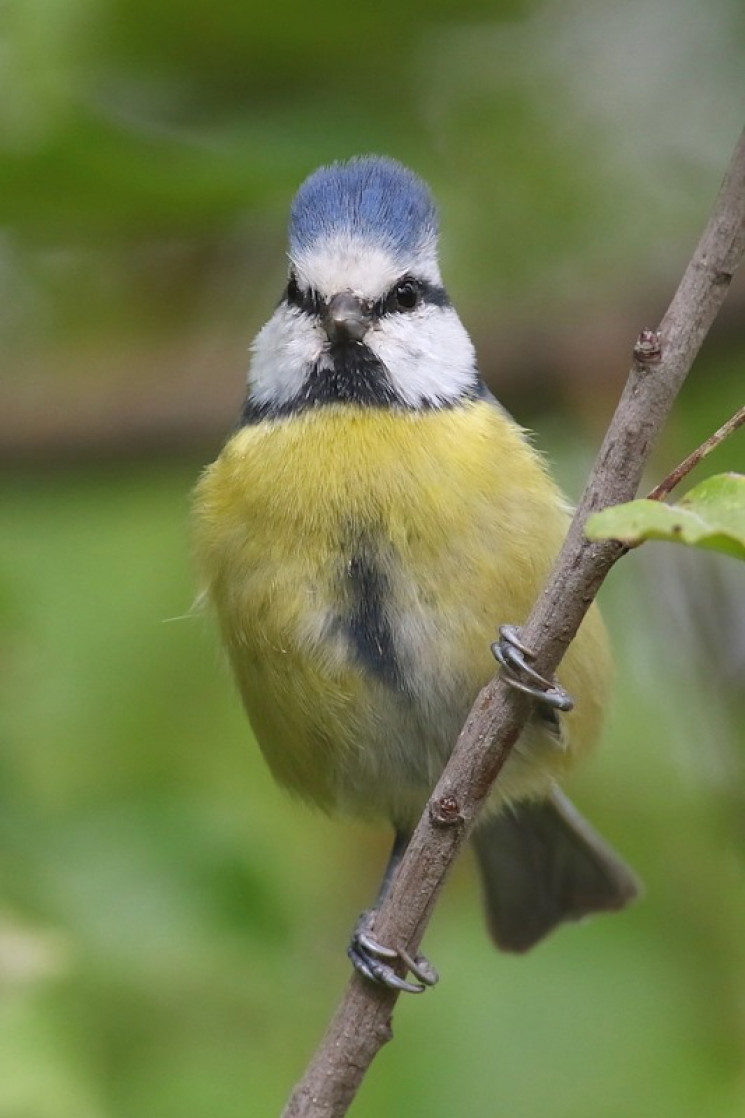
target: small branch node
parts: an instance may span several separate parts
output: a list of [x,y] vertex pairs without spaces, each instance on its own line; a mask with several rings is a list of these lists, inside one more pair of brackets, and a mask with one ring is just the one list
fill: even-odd
[[644,327],[640,332],[634,345],[633,356],[637,364],[645,366],[659,363],[662,358],[662,352],[661,335],[659,331]]
[[458,800],[453,795],[446,795],[431,802],[429,813],[432,824],[437,827],[449,827],[463,822],[463,817]]

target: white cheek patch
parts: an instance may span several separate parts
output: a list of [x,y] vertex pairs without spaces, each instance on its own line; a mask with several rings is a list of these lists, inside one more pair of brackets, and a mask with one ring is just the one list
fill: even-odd
[[[384,367],[391,386],[402,403],[411,407],[445,404],[473,391],[476,375],[475,351],[468,335],[453,308],[424,303],[412,312],[387,313],[372,324],[363,342]],[[333,372],[333,361],[325,331],[316,319],[298,308],[282,303],[253,341],[249,382],[251,398],[256,405],[281,406],[302,397],[307,388],[311,370]]]
[[376,301],[386,294],[403,275],[409,272],[436,285],[441,284],[434,243],[425,242],[417,254],[407,258],[405,262],[381,246],[346,233],[339,233],[314,244],[311,248],[290,258],[301,286],[315,290],[327,299],[342,291],[350,290],[366,299]]
[[454,308],[426,304],[412,312],[386,315],[366,336],[365,342],[385,366],[394,389],[404,402],[415,407],[423,404],[451,401],[473,389],[476,372],[476,361],[474,347]]
[[307,378],[309,370],[322,356],[326,339],[323,331],[310,317],[296,308],[282,304],[258,334],[251,346],[252,356],[249,377],[252,398],[258,404],[282,404],[290,401],[300,393]]

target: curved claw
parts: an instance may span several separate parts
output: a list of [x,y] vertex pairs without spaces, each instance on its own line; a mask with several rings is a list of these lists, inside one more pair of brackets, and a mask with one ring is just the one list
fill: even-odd
[[492,652],[502,668],[502,677],[510,686],[527,694],[543,705],[564,712],[570,711],[575,704],[570,694],[552,680],[548,680],[537,672],[528,661],[534,659],[534,652],[522,642],[519,628],[512,625],[501,625],[499,631],[500,639],[491,646]]
[[[354,967],[362,976],[377,984],[404,992],[420,994],[429,986],[435,985],[439,978],[436,970],[423,955],[413,957],[404,949],[396,950],[380,943],[369,934],[368,929],[372,921],[373,912],[361,915],[347,951],[348,956]],[[421,984],[409,982],[400,976],[388,960],[400,960]]]
[[388,988],[406,992],[418,994],[424,992],[426,986],[411,983],[400,977],[390,965],[385,963],[358,944],[353,941],[350,945],[347,952],[349,958],[357,972],[370,981]]
[[521,630],[518,626],[510,624],[502,624],[499,629],[499,634],[502,641],[506,644],[508,652],[517,650],[529,659],[535,659],[535,652],[524,643],[521,638]]
[[359,929],[355,931],[354,942],[366,952],[380,958],[386,958],[395,959],[399,957],[399,953],[393,949],[381,944],[368,934]]
[[419,955],[413,957],[404,949],[400,949],[399,956],[411,973],[425,986],[435,986],[439,980],[439,975],[437,971],[425,956]]

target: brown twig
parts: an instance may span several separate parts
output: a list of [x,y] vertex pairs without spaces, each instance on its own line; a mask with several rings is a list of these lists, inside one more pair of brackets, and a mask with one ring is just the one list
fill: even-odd
[[656,486],[650,492],[647,499],[660,501],[664,499],[701,461],[741,426],[745,423],[745,406],[742,406],[733,416],[681,462]]
[[[644,463],[723,300],[731,278],[745,250],[745,131],[741,136],[710,219],[660,327],[659,350],[650,364],[637,352],[625,388],[550,579],[522,632],[525,643],[536,651],[535,669],[549,677],[555,670],[604,579],[623,549],[615,540],[589,541],[584,536],[584,522],[593,511],[634,498],[640,482]],[[386,944],[401,945],[415,954],[447,872],[469,834],[477,813],[521,731],[531,706],[526,698],[495,677],[479,694],[442,776],[433,793],[375,923],[375,937]],[[373,1058],[391,1035],[391,1018],[397,994],[377,987],[354,975],[317,1052],[284,1111],[284,1118],[337,1118],[345,1114]]]

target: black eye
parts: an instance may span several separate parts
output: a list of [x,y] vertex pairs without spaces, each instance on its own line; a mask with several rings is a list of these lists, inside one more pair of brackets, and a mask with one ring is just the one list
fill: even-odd
[[420,286],[417,281],[412,278],[408,277],[400,281],[393,290],[393,298],[396,308],[402,310],[412,310],[417,306],[420,296]]

